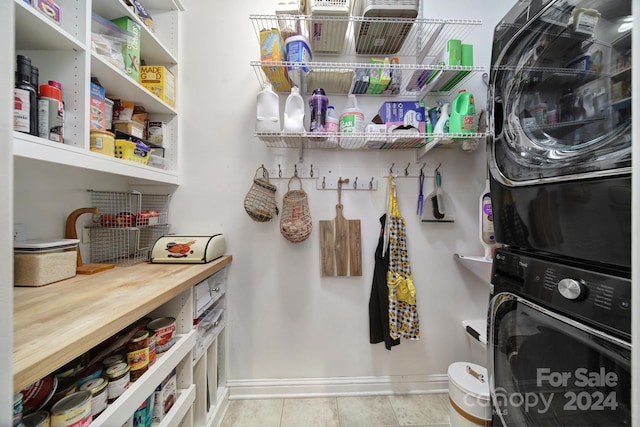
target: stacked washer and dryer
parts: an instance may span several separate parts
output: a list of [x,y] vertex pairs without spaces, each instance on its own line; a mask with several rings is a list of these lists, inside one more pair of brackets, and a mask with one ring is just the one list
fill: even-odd
[[489,124],[488,157],[496,241],[503,246],[495,252],[491,280],[491,296],[488,315],[489,382],[494,426],[631,426],[631,94],[631,2],[627,0],[531,0],[518,3],[495,28],[489,95]]

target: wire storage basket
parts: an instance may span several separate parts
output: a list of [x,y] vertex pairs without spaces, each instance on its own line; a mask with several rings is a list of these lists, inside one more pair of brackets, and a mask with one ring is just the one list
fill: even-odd
[[116,192],[88,190],[91,194],[91,206],[98,209],[98,213],[93,215],[90,230],[90,258],[92,263],[108,263],[120,266],[129,266],[147,260],[150,251],[156,240],[169,231],[168,214],[169,209],[170,195],[151,195],[138,192]]

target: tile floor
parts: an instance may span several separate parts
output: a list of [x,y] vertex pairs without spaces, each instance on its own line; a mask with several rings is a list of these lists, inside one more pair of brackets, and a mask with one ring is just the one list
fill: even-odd
[[426,394],[424,395],[376,396],[354,397],[318,398],[263,399],[257,400],[231,400],[220,427],[364,427],[387,426],[442,427],[449,426],[448,405],[448,394]]

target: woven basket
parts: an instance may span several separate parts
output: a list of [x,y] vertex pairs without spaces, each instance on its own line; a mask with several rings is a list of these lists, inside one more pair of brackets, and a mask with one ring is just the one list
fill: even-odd
[[[268,172],[264,167],[260,167],[256,171],[253,181],[253,184],[246,196],[244,200],[244,206],[245,210],[252,220],[259,222],[266,222],[271,220],[277,213],[277,209],[275,195],[277,187],[269,183],[269,176]],[[261,169],[264,178],[258,178],[258,173]]]
[[[280,222],[280,226],[281,234],[288,240],[294,243],[302,242],[308,238],[312,230],[312,222],[309,208],[307,195],[302,189],[302,183],[299,177],[295,176],[289,180],[287,193],[283,196],[283,207]],[[290,187],[292,179],[297,179],[300,185],[300,190],[291,190]]]

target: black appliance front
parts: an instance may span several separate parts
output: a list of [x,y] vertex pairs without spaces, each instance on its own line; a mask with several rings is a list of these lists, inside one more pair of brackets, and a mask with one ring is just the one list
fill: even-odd
[[489,92],[489,124],[488,155],[496,240],[501,243],[609,265],[630,268],[631,197],[631,121],[630,74],[631,31],[628,18],[631,14],[631,2],[624,0],[533,0],[519,2],[495,29]]
[[497,250],[493,267],[491,300],[489,312],[489,380],[493,413],[492,426],[631,426],[630,341],[631,312],[630,308],[631,288],[630,278],[624,272],[605,269],[591,270],[582,265],[557,264],[552,258],[534,257],[525,252],[505,248]]

